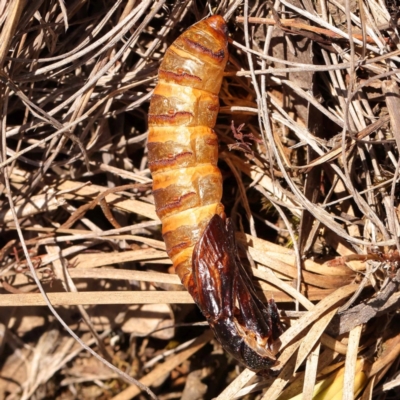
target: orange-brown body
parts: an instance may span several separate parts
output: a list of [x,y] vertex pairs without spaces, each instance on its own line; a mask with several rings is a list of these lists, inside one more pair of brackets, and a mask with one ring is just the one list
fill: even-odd
[[224,208],[220,201],[222,196],[222,176],[217,166],[218,154],[217,137],[213,130],[219,109],[219,93],[226,63],[228,58],[226,24],[221,16],[213,16],[194,25],[177,39],[167,51],[159,70],[159,80],[150,103],[149,116],[149,134],[148,143],[149,165],[153,178],[153,191],[157,213],[162,222],[162,231],[168,254],[183,284],[189,289],[192,273],[192,255],[194,247],[201,237],[206,227],[214,215],[224,216]]
[[228,55],[227,50],[227,30],[223,17],[213,16],[193,26],[179,37],[167,51],[159,71],[159,82],[154,91],[149,110],[149,135],[148,144],[149,166],[153,176],[153,191],[157,213],[162,222],[162,230],[168,253],[182,282],[191,294],[208,322],[215,335],[226,351],[249,368],[256,370],[268,368],[275,363],[274,342],[282,331],[276,306],[272,299],[266,305],[258,299],[251,281],[237,254],[232,223],[225,219],[224,208],[220,201],[222,196],[222,176],[217,166],[218,152],[217,138],[213,130],[216,121],[219,105],[218,96]]

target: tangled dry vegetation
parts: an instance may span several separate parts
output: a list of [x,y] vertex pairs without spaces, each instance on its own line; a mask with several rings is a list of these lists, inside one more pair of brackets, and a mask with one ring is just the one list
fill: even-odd
[[[399,399],[400,320],[396,310],[399,304],[399,157],[400,129],[398,1],[382,0],[278,0],[274,3],[241,0],[123,1],[1,0],[0,5],[1,152],[0,211],[0,399],[115,399],[147,398],[172,399],[300,399]],[[211,12],[226,16],[230,32],[230,60],[220,96],[222,105],[216,130],[220,139],[220,163],[224,178],[224,204],[236,225],[239,245],[249,260],[261,298],[275,298],[286,326],[277,363],[269,377],[245,370],[227,356],[213,338],[191,299],[170,269],[153,204],[146,152],[147,110],[158,67],[166,49],[181,32]],[[82,347],[76,338],[126,374],[121,377]],[[146,393],[137,387],[133,379],[152,389]]]

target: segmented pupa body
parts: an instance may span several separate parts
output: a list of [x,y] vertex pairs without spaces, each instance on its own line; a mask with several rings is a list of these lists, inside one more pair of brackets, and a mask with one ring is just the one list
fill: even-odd
[[227,43],[227,30],[225,22],[221,16],[213,16],[196,24],[182,34],[167,51],[159,69],[159,79],[150,103],[148,149],[149,165],[153,178],[153,191],[157,213],[162,222],[162,231],[168,254],[182,282],[190,291],[192,278],[192,257],[193,249],[213,216],[217,214],[224,218],[224,208],[220,201],[222,196],[222,180],[221,173],[217,166],[218,154],[218,144],[216,135],[212,129],[215,125],[219,107],[219,93],[225,67],[228,59]]

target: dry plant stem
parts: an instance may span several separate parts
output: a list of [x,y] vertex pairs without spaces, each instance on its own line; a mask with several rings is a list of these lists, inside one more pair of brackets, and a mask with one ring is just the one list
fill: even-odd
[[373,318],[386,314],[397,307],[398,307],[400,299],[400,293],[395,293],[387,297],[388,293],[384,291],[375,299],[371,300],[365,304],[361,304],[354,307],[353,308],[338,315],[337,319],[334,320],[334,324],[328,330],[333,334],[341,334],[349,332],[352,329],[359,324],[366,323]]
[[400,252],[399,229],[399,220],[396,214],[395,207],[393,206],[395,202],[395,191],[396,183],[400,174],[400,156],[397,164],[392,184],[390,196],[390,199],[386,199],[390,202],[388,209],[392,212],[388,213],[389,225],[393,230],[393,235],[395,238],[395,243],[398,250]]
[[[57,339],[57,330],[53,329],[48,334],[47,332],[43,334],[39,341],[39,345],[33,349],[34,367],[29,372],[29,380],[24,385],[24,395],[20,398],[30,398],[33,393],[35,393],[38,387],[49,380],[54,373],[59,370],[78,355],[83,349],[80,345],[72,347],[76,342],[72,337],[67,340],[64,346],[60,350],[53,353],[53,349],[50,347]],[[47,363],[44,369],[40,369],[43,365],[42,360],[45,356],[45,351],[50,355],[50,363]],[[100,339],[102,339],[110,334],[110,330],[106,330],[101,336]],[[92,346],[95,342],[93,339],[85,342],[88,346]]]
[[377,374],[385,368],[392,364],[399,357],[400,351],[400,334],[386,340],[383,344],[383,350],[379,357],[373,364],[369,372],[368,371],[368,376],[371,377]]
[[[91,50],[94,48],[99,47],[115,34],[124,24],[128,22],[128,18],[120,24],[116,26],[99,40],[92,45],[86,46],[91,42],[89,37],[85,39],[75,48],[71,51],[63,54],[62,55],[49,58],[38,58],[37,63],[42,63],[56,61],[62,59],[64,64],[67,64],[71,62],[75,61],[82,55],[86,54],[86,52]],[[113,5],[108,11],[104,17],[96,26],[91,33],[91,37],[95,38],[101,30],[103,28],[122,2],[122,0],[117,0]],[[47,70],[34,71],[33,73],[35,76],[41,73],[51,72],[52,68],[47,66]],[[54,69],[58,67],[64,65],[53,64],[52,66]],[[82,53],[78,53],[82,48],[86,48]],[[71,56],[75,56],[72,58],[67,58]],[[133,13],[131,17],[134,15]]]
[[[66,126],[58,130],[57,131],[36,143],[14,154],[10,157],[4,161],[3,160],[0,164],[0,168],[2,168],[10,164],[21,157],[24,154],[29,152],[36,148],[40,147],[46,143],[59,136],[63,133],[68,131],[71,127],[83,121],[86,117],[82,117],[82,118],[77,120],[72,124]],[[0,74],[0,78],[1,80],[1,76]]]
[[84,205],[77,210],[61,227],[62,229],[71,227],[74,223],[83,217],[86,211],[90,210],[96,207],[99,202],[103,211],[103,212],[109,221],[114,227],[116,229],[121,229],[121,226],[115,226],[113,222],[116,222],[106,201],[104,198],[110,194],[125,190],[133,189],[137,187],[141,187],[141,185],[131,184],[125,185],[119,187],[113,188],[106,190],[98,195],[93,201]]
[[[376,226],[380,227],[382,232],[386,239],[388,238],[387,232],[384,226],[376,215],[366,202],[362,198],[354,187],[350,177],[349,166],[346,157],[346,153],[344,149],[342,151],[342,162],[344,167],[344,171],[348,182],[348,190],[354,195],[354,200],[359,208],[364,214],[369,216],[376,224]],[[347,133],[349,110],[352,105],[351,101],[353,98],[351,95],[355,82],[355,55],[354,40],[352,35],[349,36],[350,54],[350,70],[349,68],[350,81],[347,90],[347,95],[344,119],[345,124],[342,133],[342,143],[345,143]],[[350,11],[350,5],[348,2],[345,9],[347,20],[347,28],[349,33],[351,33],[352,27]]]
[[[306,398],[305,386],[309,386],[309,390],[312,390],[311,394],[309,398],[315,400],[314,383],[315,385],[315,376],[307,376],[307,368],[305,372],[296,373],[291,379],[290,386],[285,389],[279,397],[280,399],[284,399],[301,400]],[[339,367],[343,365],[343,363],[334,364],[330,366],[337,356],[336,353],[328,349],[326,349],[319,354],[319,356],[315,361],[318,365],[318,378],[325,376],[335,370]],[[321,382],[317,383],[320,385]]]
[[[56,277],[58,279],[61,281],[64,288],[67,292],[77,293],[78,291],[74,283],[69,274],[68,270],[65,266],[66,262],[64,261],[66,260],[58,259],[53,262],[53,270]],[[111,362],[112,358],[105,347],[100,337],[97,333],[90,319],[89,315],[82,305],[77,305],[78,309],[83,319],[86,323],[90,331],[95,339],[100,351],[103,356],[107,361]],[[58,246],[50,245],[45,246],[48,254],[59,254],[61,249]]]
[[317,344],[313,350],[309,354],[306,361],[306,367],[304,379],[303,390],[303,400],[313,400],[313,394],[317,376],[318,370],[318,364],[321,347],[321,344]]
[[[157,12],[163,5],[166,1],[161,0],[154,4],[150,1],[145,1],[140,4],[140,13],[132,19],[131,24],[124,28],[127,31],[132,26],[137,23],[140,18],[144,15],[149,7],[152,6],[150,13],[146,15],[144,21],[140,24],[131,37],[121,48],[110,61],[105,64],[84,86],[68,99],[52,110],[49,114],[49,116],[59,111],[72,102],[96,83],[99,78],[114,65],[117,60],[122,56],[124,52],[138,40],[140,34],[144,29],[144,28]],[[139,7],[134,10],[139,10]],[[105,49],[102,49],[103,52]]]
[[[77,98],[81,94],[85,93],[87,89],[91,87],[119,58],[129,46],[133,44],[138,37],[136,33],[127,42],[116,54],[108,63],[104,65],[94,77],[88,81],[88,83],[66,101],[59,106],[52,110],[48,113],[45,113],[49,118],[68,104]],[[144,29],[143,28],[162,5],[165,1],[159,1],[154,7],[151,13],[147,16],[143,22],[138,28],[136,32],[140,32]],[[51,159],[55,157],[56,151],[47,161],[42,172],[43,174],[48,167],[51,165]],[[143,11],[152,3],[148,1],[141,4],[139,9],[142,7]],[[41,174],[36,177],[36,178],[31,185],[31,190],[37,183],[41,176]],[[132,20],[131,24],[135,24],[140,16],[140,12],[139,15]],[[29,102],[23,94],[19,95],[23,99],[29,104]],[[54,121],[59,129],[63,127],[58,122],[54,120]],[[38,109],[35,105],[32,105],[34,108],[43,113],[42,109]],[[59,151],[63,145],[58,146]],[[124,29],[129,29],[130,25],[129,25]],[[67,128],[62,131],[67,131]],[[70,134],[69,138],[73,137]],[[60,132],[58,134],[53,136],[57,136]]]
[[383,391],[388,391],[393,389],[399,386],[400,384],[400,377],[398,374],[397,378],[393,379],[392,381],[388,382],[383,385]]
[[[2,71],[0,71],[0,79],[9,87],[16,93],[21,100],[26,106],[33,115],[41,119],[44,119],[49,124],[55,128],[60,130],[64,127],[60,122],[35,104],[30,101],[27,97],[15,84],[8,75],[7,75]],[[33,178],[32,182],[29,188],[31,192],[38,183],[38,179],[42,177],[42,176],[50,166],[52,160],[58,152],[55,152],[49,157],[38,173],[36,173],[36,178]],[[78,138],[68,131],[64,131],[67,138],[78,144],[84,156],[86,156],[86,152],[82,144]],[[60,144],[64,143],[67,139],[62,137]],[[87,164],[88,165],[87,157],[85,157]],[[51,143],[48,152],[52,146]]]
[[361,294],[363,290],[368,284],[370,280],[370,277],[368,277],[372,274],[367,274],[367,276],[364,276],[357,290],[345,304],[341,307],[340,306],[339,312],[342,312],[348,309],[357,299]]
[[245,369],[231,384],[226,387],[224,391],[220,393],[220,395],[215,399],[218,400],[230,400],[235,397],[235,396],[239,391],[245,385],[254,377],[256,373],[255,372],[248,369]]
[[[153,8],[151,12],[150,12],[139,26],[135,34],[132,35],[110,61],[106,62],[103,67],[98,70],[85,85],[67,100],[62,103],[48,114],[50,115],[58,111],[69,104],[83,94],[95,84],[100,77],[114,65],[117,60],[122,56],[125,51],[137,41],[140,33],[148,23],[165,1],[159,1]],[[46,161],[44,167],[33,181],[31,185],[31,188],[36,186],[42,176],[50,166],[53,161],[66,142],[64,137],[60,142],[57,148]],[[151,4],[148,2],[142,2],[143,9]]]
[[[324,144],[316,137],[310,132],[306,129],[295,122],[278,102],[271,94],[268,98],[280,114],[276,113],[276,112],[272,114],[272,118],[276,121],[278,121],[285,125],[292,130],[298,137],[300,141],[307,143],[312,149],[319,154],[324,154],[325,148]],[[296,93],[302,97],[303,91]],[[296,166],[291,166],[292,169],[296,169]],[[305,168],[304,166],[299,168]]]
[[[84,348],[80,346],[76,346],[76,349],[71,350],[72,344],[76,343],[72,337],[71,340],[65,347],[66,347],[64,351],[65,356],[60,360],[56,364],[53,369],[53,373],[57,370],[61,369],[64,366],[69,362],[75,358]],[[101,340],[108,336],[111,332],[109,330],[105,330],[100,336]],[[91,346],[95,344],[95,339],[92,339],[85,342],[87,346]],[[38,380],[37,383],[41,383]]]
[[140,379],[141,386],[131,386],[112,398],[112,400],[130,400],[139,394],[143,386],[143,385],[150,386],[163,376],[171,371],[181,364],[210,341],[213,335],[210,331],[206,331],[205,333],[198,337],[196,339],[189,348],[182,351],[182,352],[167,359],[165,363],[161,364],[146,375]]
[[[332,71],[348,69],[351,64],[349,63],[339,63],[332,65],[325,65],[321,66],[294,62],[276,58],[268,55],[265,55],[256,51],[249,49],[234,40],[231,44],[247,53],[253,54],[262,59],[287,65],[291,65],[294,67],[282,68],[274,68],[270,67],[267,69],[255,69],[253,74],[258,75],[272,74],[274,73],[279,74],[292,72],[311,71]],[[370,63],[375,65],[380,61],[388,60],[392,57],[396,57],[400,54],[400,50],[397,50],[390,53],[370,59],[365,60],[357,60],[356,66],[358,67],[362,66],[365,68],[370,68]],[[252,71],[238,71],[236,72],[228,72],[224,74],[227,76],[252,76]],[[381,69],[378,71],[382,72]]]
[[[296,282],[296,288],[299,293],[300,289],[302,277],[302,271],[301,258],[300,253],[295,234],[291,225],[288,219],[280,206],[274,203],[273,199],[269,195],[267,198],[269,199],[276,209],[284,222],[289,232],[293,245],[295,256],[295,262],[297,271]],[[297,299],[295,303],[296,307],[296,311],[299,311],[299,303]]]
[[[57,209],[65,203],[64,199],[56,197],[54,191],[51,190],[46,193],[36,196],[29,199],[24,199],[23,201],[19,201],[15,206],[15,211],[18,218],[24,218],[40,213],[52,211]],[[13,221],[13,216],[11,210],[9,210],[0,212],[0,223],[4,224]]]
[[[42,267],[58,257],[67,257],[75,254],[93,246],[100,243],[104,243],[105,239],[102,239],[102,232],[94,233],[93,239],[90,239],[83,242],[83,244],[71,246],[68,248],[61,250],[60,255],[58,256],[40,255],[37,257],[41,262]],[[140,252],[132,255],[132,252],[123,257],[128,260],[133,259],[140,259],[144,254],[146,259],[147,258],[151,259],[156,258],[161,258],[165,253],[161,253],[157,254],[150,251],[149,253],[146,252],[141,254]],[[64,242],[69,242],[71,239],[76,240],[80,239],[73,236],[71,237],[65,237],[58,240],[53,238],[43,239],[40,244],[57,244]],[[39,244],[37,239],[32,239],[28,244]],[[110,244],[121,238],[110,238]],[[106,261],[111,261],[113,260],[112,256]],[[80,257],[84,257],[83,253]]]
[[[357,141],[360,141],[380,128],[384,125],[389,121],[389,115],[381,118],[372,124],[363,129],[362,131],[358,132],[356,138],[350,141],[346,141],[346,151],[350,151],[351,147],[355,145]],[[324,163],[329,161],[333,161],[341,155],[343,147],[342,145],[338,145],[331,150],[327,152],[319,157],[313,160],[313,162],[301,168],[302,169],[304,168],[306,172],[310,168]],[[369,191],[373,190],[373,188],[369,188],[364,191],[358,193],[363,194]],[[345,197],[340,199],[343,200],[351,197]],[[328,203],[329,205],[334,203]]]
[[[92,349],[85,344],[69,327],[60,316],[54,308],[49,299],[38,277],[27,247],[24,238],[15,209],[14,202],[12,195],[13,192],[11,188],[7,168],[3,168],[3,174],[7,191],[7,195],[11,211],[13,215],[14,221],[19,238],[21,242],[21,246],[25,255],[30,271],[35,282],[45,303],[55,317],[69,334],[86,350],[93,356],[106,365],[125,380],[133,384],[138,386],[143,390],[147,392],[151,398],[156,399],[156,397],[150,389],[117,368],[99,355]],[[1,158],[5,161],[7,157],[6,152],[6,135],[4,134],[6,131],[6,120],[8,101],[6,92],[6,100],[4,103],[2,111],[3,115],[3,120],[1,126],[2,148]]]
[[[110,231],[96,232],[87,234],[66,236],[61,236],[54,238],[37,239],[33,239],[33,243],[42,245],[45,244],[52,244],[72,241],[81,240],[87,240],[94,244],[96,242],[103,238],[103,240],[111,239],[119,239],[119,237],[115,238],[112,236],[126,231],[133,232],[138,231],[140,232],[143,228],[157,226],[160,224],[155,221],[149,221],[134,226],[130,226],[118,229],[108,230]],[[78,245],[76,248],[71,247],[68,249],[63,249],[60,254],[61,256],[65,257],[72,254],[82,250]],[[46,265],[48,263],[53,261],[54,257],[42,256],[41,259],[42,265]],[[153,253],[151,258],[163,258],[165,253]],[[129,259],[129,254],[127,254],[123,257],[128,257]],[[32,240],[28,242],[32,245]],[[109,239],[108,236],[111,236]]]
[[376,384],[376,375],[369,380],[369,381],[360,398],[360,400],[371,400],[372,398],[373,390]]
[[[297,268],[291,265],[289,265],[284,261],[281,260],[277,257],[272,258],[267,255],[253,249],[249,247],[249,251],[252,258],[257,262],[268,267],[273,271],[281,276],[288,278],[297,279]],[[336,277],[330,276],[329,278],[319,275],[310,273],[307,271],[303,271],[302,276],[303,282],[317,287],[326,288],[324,289],[332,288],[336,288],[341,285],[351,282],[351,277]]]
[[239,174],[236,168],[232,162],[228,157],[224,158],[230,168],[232,172],[235,177],[240,193],[240,197],[243,205],[246,211],[248,220],[250,225],[250,229],[252,236],[258,237],[257,236],[255,229],[254,219],[251,212],[249,204],[247,199],[246,192]]
[[226,12],[223,16],[226,21],[230,20],[231,17],[236,10],[238,6],[240,6],[242,2],[242,0],[233,0],[229,6],[228,10]]
[[[357,287],[357,285],[351,285],[338,290],[330,296],[323,300],[303,317],[299,320],[297,324],[289,329],[280,337],[281,344],[281,349],[286,347],[304,328],[304,324],[308,325],[310,323],[320,316],[320,312],[328,308],[339,301],[340,303],[347,296],[351,294]],[[283,364],[283,368],[279,376],[279,380],[275,381],[270,387],[264,397],[265,399],[276,398],[287,383],[294,371],[294,363],[290,363],[289,360],[300,345],[301,339],[286,348],[280,358],[280,360]],[[316,316],[313,316],[314,311],[316,311],[319,309]],[[330,320],[334,313],[328,318]]]
[[[128,171],[108,165],[104,164],[101,164],[98,166],[101,171],[106,171],[111,173],[116,176],[137,182],[137,186],[132,186],[132,188],[138,187],[136,188],[145,187],[151,183],[151,179],[143,175],[129,171]],[[93,163],[89,163],[94,166],[97,164]],[[143,185],[138,185],[138,184],[142,184]],[[124,144],[127,145],[127,143]],[[145,172],[147,171],[142,171]]]
[[[144,370],[154,366],[155,365],[161,361],[165,360],[167,356],[173,355],[179,352],[192,346],[194,342],[196,342],[197,338],[196,336],[196,338],[188,340],[188,341],[181,344],[175,348],[168,350],[164,351],[163,353],[156,356],[144,364],[142,369]],[[187,326],[207,326],[207,322],[199,322],[201,323],[191,324],[187,324]],[[171,325],[174,326],[186,326],[186,324],[174,324],[176,325]],[[162,328],[160,329],[164,329],[166,328]],[[155,331],[151,332],[154,333]]]
[[[94,49],[99,48],[99,52],[90,57],[95,58],[112,47],[112,44],[119,40],[136,24],[138,19],[146,12],[149,6],[149,2],[145,2],[135,9],[119,23],[98,40],[90,45],[86,46],[87,42],[82,42],[81,47],[84,49],[77,52],[75,48],[71,54],[67,53],[65,57],[59,57],[62,60],[58,62],[34,71],[30,74],[25,75],[20,78],[21,80],[25,79],[27,80],[41,75],[45,75],[51,71],[55,71],[59,68],[75,61],[89,53]],[[105,16],[103,20],[93,32],[94,37],[104,26],[114,12],[118,9],[118,5],[122,2],[118,1]],[[49,58],[39,59],[37,63],[46,62],[57,61],[58,57],[55,58]],[[116,37],[115,34],[119,31],[120,31]]]
[[279,375],[269,387],[261,399],[262,400],[266,400],[277,399],[283,389],[293,376],[294,372],[294,363],[290,362],[289,358],[284,364],[281,371]]
[[268,377],[270,378],[264,378],[263,380],[256,383],[252,384],[251,383],[243,388],[239,391],[236,394],[233,398],[236,399],[240,399],[249,394],[262,390],[270,385],[274,379],[273,377]]
[[[386,102],[390,117],[393,134],[398,148],[400,148],[400,119],[398,113],[398,108],[400,105],[400,98],[399,100],[400,92],[397,83],[392,80],[382,82],[382,91],[386,98]],[[400,243],[398,239],[398,219],[395,212],[394,199],[395,182],[396,182],[399,175],[400,161],[399,159],[396,168],[395,175],[391,190],[390,203],[388,207],[391,212],[387,214],[389,218],[388,223],[391,231],[396,239],[396,245],[399,251],[400,249]]]
[[155,272],[151,271],[137,271],[118,269],[110,268],[84,269],[75,268],[68,270],[71,278],[103,279],[127,280],[131,280],[147,282],[166,283],[177,285],[181,285],[181,283],[178,276],[173,274]]
[[3,26],[2,31],[0,37],[0,69],[3,69],[4,64],[10,45],[12,39],[16,28],[25,5],[25,0],[16,0],[11,3],[12,6],[8,8],[8,13],[5,24]]
[[[261,95],[253,69],[253,65],[252,60],[250,54],[248,54],[248,60],[250,68],[252,81],[254,87],[257,95],[257,100],[258,104],[262,107],[263,112],[267,112],[265,111],[268,110],[267,105],[265,101],[266,97]],[[248,5],[246,0],[244,10],[244,23],[245,37],[246,47],[248,48],[250,47],[249,42],[248,28],[247,17]],[[263,124],[262,121],[269,126],[268,114],[264,115],[259,114],[259,121],[261,129]],[[297,278],[298,292],[300,288],[300,276],[301,270],[299,266],[300,257],[297,257],[297,272]],[[264,134],[263,135],[264,140],[267,150],[269,147],[266,142]],[[265,83],[266,82],[262,81],[263,85],[261,90],[265,90]],[[286,225],[289,227],[287,219],[285,218]],[[272,161],[272,154],[270,154],[270,158]],[[296,307],[298,307],[298,303],[296,300]],[[260,132],[265,132],[262,128]],[[273,143],[270,136],[269,140]],[[276,203],[274,207],[278,207]],[[295,239],[292,243],[296,243]]]
[[[327,36],[333,39],[342,39],[343,37],[337,33],[336,33],[331,30],[308,25],[302,22],[297,21],[293,19],[280,19],[279,24],[284,27],[289,27],[296,28],[300,30],[304,30],[320,34]],[[265,18],[249,17],[248,20],[249,23],[260,24],[272,25],[276,25],[278,23],[273,19],[269,18]],[[364,36],[357,34],[353,34],[353,37],[359,40],[363,40]],[[375,41],[370,37],[365,37],[369,44],[375,44]],[[245,18],[241,17],[236,17],[236,21],[239,23],[243,23]],[[292,33],[298,33],[295,29]]]
[[[79,182],[75,182],[71,180],[66,180],[55,186],[55,189],[61,192],[65,198],[71,200],[71,199],[80,201],[85,200],[86,197],[95,198],[99,195],[102,199],[101,193],[110,190],[102,186],[94,185],[84,185]],[[130,199],[125,199],[110,192],[105,198],[105,200],[116,208],[126,212],[139,214],[154,221],[159,221],[152,204],[146,203],[142,201]]]
[[[102,230],[94,223],[89,219],[87,218],[83,218],[79,221],[88,228],[88,232],[101,232]],[[63,209],[67,212],[72,215],[73,214],[77,211],[77,208],[71,205],[71,204],[67,204],[63,206]],[[45,238],[47,235],[47,238],[52,237],[53,241],[54,244],[56,240],[55,236],[56,236],[54,230],[49,232],[49,234],[44,236]],[[72,230],[66,229],[65,231],[74,231]]]
[[[92,234],[93,229],[90,231],[86,230],[72,229],[64,229],[42,228],[35,228],[27,227],[22,230],[36,232],[43,232],[53,236],[59,233],[67,233],[71,235],[64,237],[64,241],[71,240],[71,241],[75,240],[76,236],[74,235],[81,235]],[[147,244],[151,247],[158,249],[165,250],[165,243],[161,241],[145,237],[133,235],[125,235],[117,234],[113,235],[109,234],[108,239],[113,240],[117,240],[121,238],[124,240],[130,240],[139,242]],[[52,237],[52,238],[43,239],[47,241],[42,243],[41,239],[35,239],[32,241],[27,241],[27,243],[48,244],[55,244],[59,238]],[[129,228],[134,230],[150,226],[144,222],[145,225],[139,224]],[[113,231],[122,233],[130,229],[126,227]],[[0,259],[2,258],[1,256],[2,252],[0,252]],[[11,246],[9,243],[7,246]]]
[[303,317],[299,320],[297,324],[286,331],[282,334],[280,338],[281,344],[281,349],[288,345],[292,340],[310,324],[322,315],[326,308],[331,307],[338,303],[342,302],[344,299],[350,295],[357,289],[358,285],[348,285],[336,290],[334,293],[333,293],[320,302],[311,310]]
[[[290,3],[285,0],[281,0],[281,3],[290,9],[310,20],[328,29],[337,34],[341,37],[345,38],[350,41],[350,46],[352,42],[358,45],[363,46],[363,42],[355,38],[351,35],[342,31],[336,27],[326,22],[322,19],[308,12],[297,7]],[[365,47],[369,50],[377,54],[380,54],[380,49],[376,47],[366,43]],[[351,17],[346,20],[351,24]],[[397,58],[396,61],[400,61]]]
[[352,329],[349,336],[348,351],[346,357],[344,378],[343,387],[343,400],[354,400],[354,384],[356,372],[356,365],[358,353],[358,348],[363,326],[359,325]]
[[332,319],[337,312],[338,308],[334,308],[334,309],[330,311],[313,324],[303,341],[301,343],[297,355],[295,371],[299,369],[301,365],[311,352],[313,348],[316,344]]
[[313,303],[309,300],[292,286],[276,277],[274,273],[268,269],[259,265],[257,269],[253,270],[254,276],[264,280],[269,283],[278,288],[282,291],[287,293],[291,297],[297,301],[301,304],[307,309],[309,310],[313,308]]
[[[90,116],[107,98],[103,98],[81,117],[66,125],[63,128],[32,145],[16,153],[11,153],[12,156],[5,161],[0,164],[0,168],[11,163],[22,156],[24,154],[36,148],[43,146],[46,142],[50,141],[58,136],[62,133],[66,132],[73,127],[89,118]],[[112,97],[118,93],[129,88],[129,86],[117,90],[113,93],[111,93],[108,97]],[[148,99],[152,95],[149,93],[141,98],[140,103]],[[12,136],[11,132],[7,132],[7,137]],[[43,124],[37,124],[32,127],[38,127]],[[138,104],[133,103],[132,106],[136,105],[137,107]],[[17,133],[18,131],[14,132]],[[24,128],[24,126],[21,127]]]
[[[380,230],[384,236],[387,241],[391,237],[385,227],[372,209],[365,202],[361,196],[359,196],[359,193],[352,188],[351,191],[353,191],[354,198],[357,204],[360,208],[362,210],[366,213]],[[346,109],[346,116],[349,105],[350,101],[354,96],[365,84],[364,82],[363,84],[358,86],[354,91],[349,91],[347,104]],[[346,176],[349,180],[350,173],[349,175],[349,170],[347,161],[346,161],[344,149],[343,148],[342,153],[343,164]],[[388,76],[393,75],[394,70],[387,73],[381,74],[383,78],[383,76]],[[345,131],[343,131],[342,136],[342,141],[345,136]],[[377,79],[380,77],[378,76],[375,78]]]
[[300,216],[302,208],[298,204],[294,196],[279,185],[278,181],[273,181],[268,175],[264,175],[261,168],[254,166],[245,163],[235,156],[231,155],[227,156],[224,152],[221,156],[222,159],[228,158],[233,159],[236,166],[238,168],[254,181],[258,181],[260,183],[254,187],[261,192],[265,196],[264,188],[271,196],[274,196],[274,202],[290,210],[295,216]]
[[[108,291],[106,292],[81,292],[75,293],[69,292],[57,293],[47,293],[45,300],[42,293],[8,294],[2,294],[0,298],[0,307],[8,307],[45,306],[50,303],[54,306],[85,305],[128,304],[193,304],[193,300],[187,292],[183,291],[171,291],[163,292],[147,291],[127,292],[121,291]],[[107,292],[107,296],[103,295]]]
[[[301,204],[311,212],[317,219],[322,221],[331,229],[340,236],[345,238],[352,243],[370,245],[369,242],[357,239],[351,236],[336,223],[332,222],[332,217],[322,209],[318,209],[308,200],[302,194],[287,173],[276,147],[272,146],[277,161],[280,169],[283,173],[287,182],[292,190],[296,195]],[[269,142],[273,144],[274,140],[267,113],[262,119],[260,113],[260,120],[264,128],[260,131],[266,132]],[[371,210],[367,215],[371,216],[383,232],[386,233],[384,226],[374,213]],[[266,104],[262,107],[263,113],[269,112]],[[255,88],[257,88],[255,75],[253,73],[252,77]],[[349,189],[352,186],[347,176],[344,181],[348,181]],[[335,172],[336,172],[343,176],[340,170],[335,167]],[[368,208],[369,208],[363,200],[359,200]],[[247,17],[245,14],[245,29],[246,26]],[[250,57],[249,59],[249,64],[252,65]],[[391,240],[386,239],[385,244]],[[265,104],[261,101],[259,101],[260,104]],[[245,38],[247,37],[245,30]],[[256,89],[256,94],[259,91]],[[353,192],[353,194],[358,194]]]
[[[375,385],[369,388],[369,392],[371,393],[371,397],[372,399],[372,393],[377,394],[383,393],[382,392],[384,385],[380,386],[382,387],[377,387],[374,392],[373,390],[374,386],[376,386],[386,375],[391,368],[392,368],[393,364],[389,362],[385,366],[382,370],[370,378],[370,382],[371,382],[375,383],[373,384]],[[365,400],[364,396],[361,400]],[[366,399],[369,400],[370,396]]]
[[[362,30],[367,32],[374,38],[375,42],[382,50],[384,49],[383,42],[380,41],[371,26],[371,25],[375,25],[376,31],[379,32],[378,28],[369,18],[369,25],[366,24],[366,18],[365,14],[369,11],[367,8],[362,6],[363,3],[359,2],[359,6],[360,10],[359,14],[363,14],[360,19],[358,16],[356,16],[350,9],[347,15],[350,15],[351,20],[355,25],[360,26]],[[340,4],[337,0],[332,0],[332,4],[333,4],[339,9],[346,14],[346,9],[343,4]]]
[[188,4],[192,2],[192,0],[184,0],[176,3],[173,8],[166,23],[157,34],[151,45],[143,55],[137,64],[133,68],[136,72],[140,71],[145,65],[148,58],[153,53],[155,48],[160,44],[162,38],[166,37],[171,28],[173,27],[176,20],[181,20],[189,10]]

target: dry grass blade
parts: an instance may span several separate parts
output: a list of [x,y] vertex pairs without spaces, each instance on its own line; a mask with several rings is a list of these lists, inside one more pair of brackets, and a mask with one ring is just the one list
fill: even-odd
[[394,137],[396,141],[398,148],[400,145],[400,139],[399,135],[400,123],[400,117],[398,112],[400,104],[400,92],[398,86],[398,84],[394,81],[391,80],[383,82],[382,87],[382,91],[386,98],[386,102],[388,109],[391,121]]
[[300,333],[321,316],[321,315],[332,307],[342,302],[357,289],[358,285],[348,285],[337,290],[333,293],[321,301],[311,310],[298,320],[296,324],[292,327],[286,331],[280,336],[281,348],[283,348],[289,344]]
[[25,0],[16,0],[11,3],[7,10],[6,16],[6,20],[0,35],[0,69],[2,69],[4,65],[5,59],[9,50],[10,44],[16,29],[25,4]]
[[74,268],[69,271],[70,276],[73,278],[102,279],[125,280],[131,280],[148,282],[167,283],[178,285],[182,284],[181,283],[178,277],[174,275],[149,271],[137,271],[109,268],[102,268],[93,270],[89,269],[84,269]]
[[[18,218],[30,217],[36,214],[41,213],[51,212],[56,210],[60,207],[65,203],[64,199],[55,196],[54,190],[47,193],[35,196],[29,199],[24,199],[15,204],[15,210]],[[0,223],[6,224],[13,221],[13,216],[11,210],[8,210],[0,212]]]
[[[203,335],[198,337],[192,344],[188,349],[184,350],[180,353],[167,359],[164,364],[157,367],[152,371],[141,379],[141,381],[145,386],[150,386],[156,381],[167,373],[171,371],[186,360],[192,355],[199,350],[212,338],[212,334],[210,331],[206,331]],[[118,395],[114,396],[112,400],[126,400],[131,399],[138,395],[140,391],[136,386],[132,386],[119,393]]]
[[356,373],[356,368],[358,352],[359,343],[362,331],[362,325],[360,325],[351,330],[349,336],[348,351],[346,355],[346,359],[344,376],[343,387],[343,400],[350,400],[354,399],[354,395],[355,393],[354,389]]
[[217,398],[219,400],[228,400],[234,398],[238,391],[245,385],[246,385],[255,374],[256,373],[248,369],[246,369],[236,378],[237,379],[228,386],[226,388]]
[[313,325],[301,343],[298,351],[297,356],[295,370],[298,370],[301,365],[309,354],[314,346],[317,342],[329,323],[337,312],[338,308],[332,310],[322,317],[315,323]]
[[[48,293],[48,298],[53,306],[86,305],[126,304],[192,304],[193,300],[189,294],[183,291],[169,291],[165,293],[161,292],[146,291],[134,292],[123,292],[119,291],[115,292],[91,292],[69,293]],[[48,304],[39,293],[27,293],[25,294],[19,293],[17,294],[2,294],[0,301],[0,307],[8,307],[13,306],[17,307],[38,306],[45,306]]]
[[319,343],[315,349],[311,351],[307,358],[304,381],[303,390],[302,394],[304,400],[312,400],[315,386],[316,382],[316,378],[318,369],[318,361],[320,353],[321,347]]
[[[64,181],[55,187],[56,190],[62,192],[60,193],[65,199],[74,200],[83,200],[86,198],[94,198],[103,192],[107,191],[106,188],[95,185],[86,186],[82,187],[82,184],[78,182]],[[109,204],[113,204],[114,207],[124,211],[141,215],[154,220],[159,220],[152,205],[137,200],[127,199],[111,193],[104,198]]]

